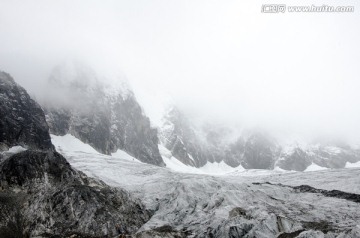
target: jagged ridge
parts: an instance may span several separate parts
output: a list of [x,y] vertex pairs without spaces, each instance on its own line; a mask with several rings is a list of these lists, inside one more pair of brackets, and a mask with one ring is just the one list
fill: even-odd
[[280,145],[275,139],[263,132],[257,130],[248,132],[246,136],[241,134],[236,135],[232,140],[227,140],[226,137],[231,130],[225,127],[218,127],[215,125],[200,128],[196,126],[176,107],[172,107],[164,116],[163,124],[160,129],[160,140],[165,147],[171,152],[173,156],[184,164],[196,167],[204,166],[208,162],[219,162],[223,161],[233,167],[241,166],[246,169],[273,169],[276,167],[286,170],[304,171],[309,166],[314,163],[322,167],[331,168],[344,168],[347,161],[352,163],[360,161],[360,151],[347,145],[334,143],[320,144],[309,144],[304,148],[295,144],[290,147]]
[[[125,191],[112,188],[101,182],[90,178],[84,174],[73,169],[65,159],[55,151],[50,139],[44,113],[36,102],[32,100],[24,89],[15,83],[8,74],[0,73],[0,93],[2,106],[0,107],[1,137],[2,148],[0,150],[0,237],[69,237],[75,235],[79,237],[91,237],[116,236],[120,224],[124,233],[134,233],[148,220],[151,214],[141,205],[140,201],[133,198]],[[5,152],[9,146],[25,146],[28,150],[13,155],[9,152]],[[20,131],[19,136],[14,136],[12,130]]]

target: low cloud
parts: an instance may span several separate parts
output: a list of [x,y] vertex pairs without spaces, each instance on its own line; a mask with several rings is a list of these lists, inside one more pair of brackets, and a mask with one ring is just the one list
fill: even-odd
[[[46,89],[46,82],[54,67],[65,60],[75,58],[92,65],[100,75],[104,74],[109,82],[119,79],[113,75],[122,75],[128,79],[145,111],[153,118],[160,118],[163,102],[174,102],[193,119],[214,121],[220,124],[243,127],[262,127],[279,136],[313,138],[320,136],[341,137],[353,141],[360,141],[360,109],[357,104],[360,100],[358,90],[360,86],[360,46],[360,30],[358,26],[360,5],[356,0],[347,3],[355,6],[355,13],[329,13],[267,14],[261,13],[261,2],[215,1],[100,1],[8,1],[1,2],[0,15],[0,69],[11,73],[19,83],[39,98]],[[311,3],[297,1],[301,5]]]

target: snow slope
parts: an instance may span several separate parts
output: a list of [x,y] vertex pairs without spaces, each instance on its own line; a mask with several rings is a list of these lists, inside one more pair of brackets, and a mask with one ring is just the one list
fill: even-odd
[[51,135],[51,138],[52,142],[57,150],[60,151],[64,150],[70,152],[79,152],[96,154],[100,154],[93,148],[89,145],[84,143],[72,135],[68,134],[67,134],[63,136],[61,136]]
[[126,152],[122,150],[118,150],[109,156],[104,155],[96,151],[94,148],[78,139],[72,135],[68,134],[67,134],[63,136],[61,136],[51,135],[51,139],[57,150],[61,152],[63,151],[66,153],[83,153],[97,155],[102,156],[105,158],[109,158],[111,157],[115,159],[120,159],[130,161],[134,161],[139,163],[143,163],[138,160]]
[[[242,237],[275,238],[282,234],[292,237],[296,232],[304,237],[359,237],[360,203],[350,198],[360,199],[360,195],[354,194],[347,198],[337,191],[335,196],[326,196],[319,192],[307,192],[290,186],[306,185],[329,190],[336,189],[351,193],[360,193],[360,169],[337,169],[308,172],[290,172],[292,173],[253,171],[240,171],[218,175],[180,173],[168,169],[124,159],[95,153],[82,152],[78,150],[72,151],[62,145],[56,144],[58,140],[52,136],[55,145],[74,167],[93,177],[98,178],[110,185],[124,189],[143,202],[147,208],[154,212],[153,217],[138,231],[139,235],[147,231],[148,237],[153,237],[158,233],[153,229],[171,230],[180,234],[184,237]],[[177,165],[170,156],[167,161],[169,167]],[[257,176],[247,176],[249,173]]]
[[18,153],[22,152],[27,150],[27,149],[21,146],[14,146],[10,148],[6,151],[0,151],[0,160],[2,155],[3,156],[6,158]]
[[346,163],[345,168],[360,168],[360,161],[358,162],[352,163],[348,162]]
[[174,171],[178,172],[187,173],[204,174],[215,175],[219,175],[240,171],[244,171],[244,169],[241,165],[235,168],[228,165],[224,162],[222,161],[218,163],[219,162],[213,162],[215,163],[208,162],[202,167],[198,168],[191,166],[186,165],[176,158],[172,156],[171,152],[166,148],[163,145],[159,144],[159,150],[165,163],[167,168],[169,168]]
[[304,172],[317,171],[321,170],[325,170],[329,168],[323,167],[322,167],[312,162],[312,164],[307,167]]

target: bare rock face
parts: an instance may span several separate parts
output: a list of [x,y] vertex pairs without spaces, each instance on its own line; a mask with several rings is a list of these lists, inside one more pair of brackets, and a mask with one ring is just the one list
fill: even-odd
[[33,100],[30,97],[24,89],[16,83],[9,74],[0,71],[0,147],[8,148],[17,145],[25,146],[34,149],[51,149],[53,148],[50,137],[48,133],[48,126],[46,122],[44,114],[40,106]]
[[311,159],[307,153],[303,150],[300,148],[295,148],[292,152],[287,154],[285,153],[281,155],[284,159],[278,161],[278,165],[281,169],[299,171],[304,171],[310,164],[311,166]]
[[[119,226],[124,234],[130,234],[135,232],[150,218],[150,213],[141,205],[140,201],[133,198],[124,191],[112,188],[101,182],[90,178],[84,174],[73,169],[63,156],[54,151],[49,134],[43,111],[29,96],[24,89],[17,85],[8,74],[0,73],[0,82],[1,112],[0,116],[1,128],[1,140],[2,146],[0,152],[0,237],[95,237],[114,236],[119,234]],[[26,148],[21,152],[8,150],[8,147],[21,146]]]
[[265,136],[259,133],[255,133],[247,138],[240,137],[228,143],[224,138],[229,132],[226,128],[207,127],[200,130],[193,125],[177,108],[171,108],[164,118],[164,124],[161,129],[160,136],[161,141],[167,149],[171,151],[173,156],[185,164],[198,167],[204,166],[207,162],[219,162],[223,161],[229,165],[235,167],[241,165],[247,169],[273,169],[276,158],[277,145]]
[[49,80],[49,89],[52,93],[43,104],[45,109],[46,117],[48,123],[50,127],[50,133],[57,135],[71,134],[94,148],[101,153],[106,154],[111,154],[119,149],[123,150],[143,162],[161,166],[165,166],[158,148],[158,143],[157,130],[151,127],[149,118],[145,116],[133,93],[127,86],[123,84],[119,87],[112,85],[106,85],[100,81],[96,73],[90,68],[79,63],[74,62],[69,65],[61,66],[55,68]]
[[273,141],[266,137],[261,134],[254,134],[246,141],[245,145],[242,166],[247,169],[273,169],[277,154],[277,150],[276,146]]
[[160,133],[160,139],[166,148],[170,150],[173,156],[185,164],[196,167],[200,167],[206,164],[207,161],[211,161],[212,157],[207,153],[206,149],[198,138],[196,133],[187,119],[180,111],[173,107],[167,114],[165,119],[164,124]]
[[61,155],[56,152],[26,151],[10,156],[0,164],[0,182],[1,186],[0,195],[0,205],[3,211],[0,217],[0,237],[8,237],[15,227],[19,237],[29,237],[38,236],[42,237],[53,236],[69,236],[76,234],[81,237],[92,236],[114,235],[118,234],[116,228],[120,223],[127,233],[135,233],[149,218],[149,214],[137,200],[131,198],[126,192],[111,188],[100,182],[93,180],[73,169]]
[[283,152],[281,153],[279,158],[276,163],[276,166],[286,170],[304,171],[307,167],[313,163],[319,166],[326,168],[344,168],[347,162],[354,163],[360,160],[360,151],[352,148],[348,146],[340,146],[336,144],[320,144],[316,145],[311,145],[305,148],[296,147],[296,146],[289,151]]
[[327,168],[344,168],[347,162],[355,163],[360,160],[360,151],[349,146],[343,143],[311,143],[302,148],[295,143],[287,145],[281,145],[273,138],[266,133],[259,131],[249,131],[245,135],[239,134],[232,137],[236,138],[228,141],[226,137],[229,132],[226,128],[213,126],[202,128],[195,125],[179,110],[175,106],[168,111],[164,117],[162,126],[159,135],[161,143],[171,152],[173,156],[185,164],[196,167],[204,166],[208,162],[219,162],[223,161],[230,166],[235,167],[240,165],[246,169],[273,169],[276,167],[286,170],[304,171],[309,166],[313,163],[319,166]]

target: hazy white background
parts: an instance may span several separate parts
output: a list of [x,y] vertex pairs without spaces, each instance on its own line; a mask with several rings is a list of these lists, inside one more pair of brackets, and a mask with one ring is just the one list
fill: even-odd
[[93,65],[101,72],[118,71],[129,80],[140,102],[150,116],[156,121],[159,117],[159,108],[166,95],[170,95],[174,102],[194,118],[211,119],[223,124],[250,127],[256,126],[265,128],[280,135],[296,135],[313,138],[318,135],[341,136],[356,142],[360,137],[360,46],[360,1],[291,1],[291,5],[355,5],[355,13],[301,13],[261,14],[261,5],[268,3],[290,3],[277,1],[203,0],[170,0],[104,1],[76,0],[60,1],[36,0],[30,1],[0,0],[0,70],[9,72],[21,84],[33,94],[40,94],[44,90],[43,86],[53,66],[66,59],[73,58],[84,60]]

